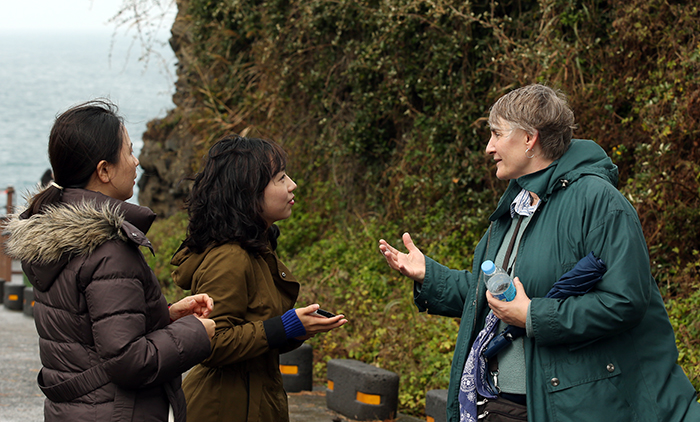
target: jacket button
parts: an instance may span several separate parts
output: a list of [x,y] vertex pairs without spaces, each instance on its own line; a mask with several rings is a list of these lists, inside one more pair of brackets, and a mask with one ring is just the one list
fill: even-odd
[[611,373],[615,371],[615,367],[614,364],[610,363],[609,363],[606,368],[608,372],[609,372]]
[[286,277],[286,273],[284,272],[285,271],[281,272],[281,277],[285,278]]
[[552,378],[550,382],[552,386],[556,387],[560,384],[560,380],[557,378]]

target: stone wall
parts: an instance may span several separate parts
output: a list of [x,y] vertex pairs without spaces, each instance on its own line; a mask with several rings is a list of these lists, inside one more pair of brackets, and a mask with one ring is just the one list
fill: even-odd
[[139,157],[140,164],[144,171],[138,182],[139,190],[138,200],[141,205],[149,207],[161,217],[168,217],[179,210],[189,190],[189,185],[185,178],[193,176],[192,166],[195,138],[189,122],[189,113],[193,108],[190,92],[192,88],[188,81],[188,59],[191,55],[192,46],[188,31],[187,17],[182,11],[187,9],[188,0],[177,0],[178,13],[171,30],[170,44],[178,60],[176,90],[172,100],[177,107],[163,118],[150,121],[143,136],[144,144]]

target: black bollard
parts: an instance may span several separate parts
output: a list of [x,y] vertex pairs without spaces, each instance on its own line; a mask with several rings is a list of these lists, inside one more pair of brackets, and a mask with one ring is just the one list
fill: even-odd
[[32,287],[24,287],[23,308],[23,313],[29,317],[33,317],[34,301],[34,293]]
[[284,388],[286,392],[312,391],[313,387],[313,351],[311,346],[307,344],[303,344],[298,348],[292,351],[280,355],[280,371],[282,375]]
[[23,301],[24,285],[20,284],[6,283],[4,286],[4,292],[3,296],[4,300],[4,305],[7,309],[12,310],[23,311]]
[[426,405],[425,409],[426,415],[427,422],[446,422],[447,394],[447,389],[437,389],[435,390],[429,390],[426,394]]
[[352,359],[331,359],[327,365],[328,387],[326,393],[326,400],[328,408],[352,419],[361,421],[395,419],[397,414],[398,400],[399,378],[398,374]]

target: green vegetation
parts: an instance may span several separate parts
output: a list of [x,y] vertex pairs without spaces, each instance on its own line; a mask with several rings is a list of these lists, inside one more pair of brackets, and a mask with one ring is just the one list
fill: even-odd
[[[540,81],[568,93],[579,124],[576,137],[597,140],[621,169],[621,190],[638,210],[648,242],[652,265],[677,335],[681,366],[700,390],[700,163],[700,40],[700,9],[696,5],[660,0],[601,1],[595,0],[488,1],[424,0],[221,0],[180,0],[179,24],[186,25],[187,55],[182,55],[178,93],[189,98],[178,105],[177,124],[189,128],[195,147],[203,151],[225,132],[271,137],[281,143],[292,156],[289,171],[300,187],[293,217],[282,223],[281,256],[303,283],[299,304],[318,302],[330,310],[346,313],[350,321],[346,328],[310,340],[316,351],[318,382],[323,382],[326,359],[348,357],[380,366],[401,374],[400,412],[422,414],[426,389],[445,388],[458,325],[454,320],[418,314],[412,303],[410,282],[389,270],[377,250],[377,240],[382,237],[397,245],[402,232],[410,231],[424,252],[450,267],[469,268],[472,252],[504,187],[483,152],[489,134],[484,122],[490,105],[502,94],[518,86]],[[170,296],[183,294],[170,286],[168,261],[184,235],[184,216],[157,222],[150,235],[159,256],[150,262]]]

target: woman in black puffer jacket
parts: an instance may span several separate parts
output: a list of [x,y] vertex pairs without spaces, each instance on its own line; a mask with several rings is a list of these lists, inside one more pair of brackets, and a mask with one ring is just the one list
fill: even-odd
[[123,202],[132,196],[138,160],[134,155],[129,137],[115,106],[105,101],[93,101],[72,108],[57,118],[49,138],[49,153],[55,181],[32,198],[26,212],[13,216],[4,229],[10,234],[5,248],[11,256],[22,261],[23,270],[34,287],[36,303],[34,313],[43,367],[38,377],[40,387],[46,396],[45,421],[167,421],[170,406],[176,421],[185,421],[185,406],[180,374],[210,355],[210,340],[214,332],[214,321],[206,318],[212,310],[212,300],[206,295],[190,296],[168,307],[157,280],[145,261],[139,246],[153,249],[145,235],[156,216],[150,209]]

